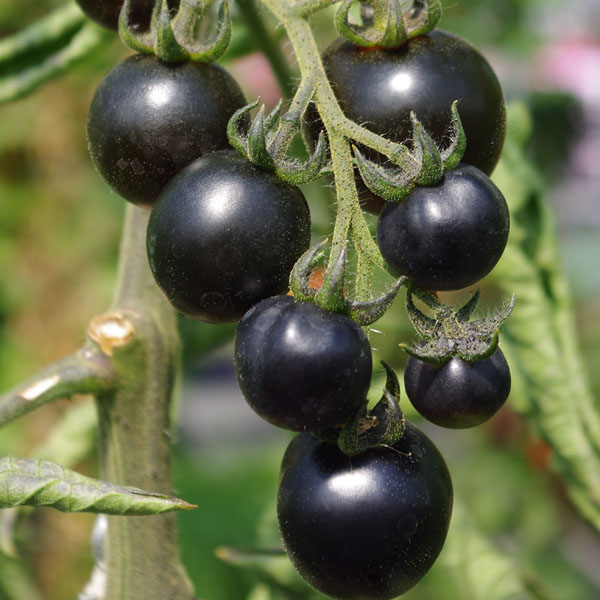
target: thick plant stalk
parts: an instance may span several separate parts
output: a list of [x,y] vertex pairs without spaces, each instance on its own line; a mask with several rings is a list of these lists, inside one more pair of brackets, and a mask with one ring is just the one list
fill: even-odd
[[[147,489],[157,493],[171,494],[172,487],[169,429],[169,408],[176,368],[178,338],[176,328],[176,315],[156,286],[148,267],[145,249],[145,236],[148,211],[128,205],[122,242],[119,280],[112,311],[96,319],[90,327],[90,337],[99,342],[105,353],[110,354],[119,385],[117,390],[98,396],[97,403],[99,418],[101,478],[114,483]],[[192,588],[179,559],[175,516],[171,514],[145,517],[110,517],[106,542],[106,571],[107,575],[106,600],[193,600]]]

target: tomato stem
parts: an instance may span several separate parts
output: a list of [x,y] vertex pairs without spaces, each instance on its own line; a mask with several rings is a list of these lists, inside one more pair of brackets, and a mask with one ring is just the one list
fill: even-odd
[[[170,403],[175,377],[178,354],[178,338],[175,312],[156,286],[148,266],[145,249],[147,210],[128,205],[121,247],[119,275],[112,314],[121,314],[134,333],[128,343],[113,348],[111,362],[120,383],[115,391],[98,395],[96,399],[99,421],[99,450],[101,478],[111,482],[166,494],[172,494],[170,427]],[[179,600],[193,600],[192,589],[179,559],[175,517],[172,513],[148,517],[110,517],[106,541],[107,586],[104,597],[116,600],[145,600],[149,598],[173,598]]]

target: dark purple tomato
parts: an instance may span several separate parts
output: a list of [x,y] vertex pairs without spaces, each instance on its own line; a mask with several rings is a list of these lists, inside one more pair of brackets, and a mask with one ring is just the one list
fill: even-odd
[[297,435],[289,445],[282,462],[277,509],[279,526],[285,549],[292,563],[301,575],[317,590],[331,597],[347,600],[390,600],[409,590],[427,573],[439,555],[447,534],[453,502],[452,483],[446,464],[436,447],[422,431],[408,423],[404,435],[394,446],[368,450],[360,455],[347,457],[336,446],[325,443],[306,433]]
[[470,165],[460,165],[456,169],[446,172],[442,179],[434,186],[416,188],[400,203],[387,203],[379,218],[377,229],[377,241],[383,256],[392,272],[397,276],[405,275],[421,287],[432,290],[457,290],[476,283],[490,272],[501,256],[507,243],[510,219],[507,204],[501,192],[484,173]]
[[405,142],[411,138],[410,111],[414,111],[434,140],[443,147],[448,143],[451,126],[451,106],[454,100],[459,100],[458,109],[467,137],[467,146],[463,161],[476,167],[488,174],[492,172],[499,158],[505,137],[506,113],[503,92],[496,76],[486,59],[470,44],[458,36],[439,30],[434,30],[428,34],[412,39],[396,49],[371,49],[358,47],[345,40],[337,40],[323,53],[323,63],[340,106],[348,118],[396,142]]
[[440,426],[459,429],[476,426],[490,419],[503,405],[507,399],[511,388],[511,377],[509,367],[503,354],[499,348],[489,358],[471,363],[455,357],[442,365],[426,362],[413,357],[408,358],[405,369],[404,378],[407,395],[415,408],[423,417]]
[[[119,15],[125,0],[76,0],[83,11],[88,17],[104,27],[117,31]],[[150,17],[154,4],[154,0],[132,0],[132,22],[135,24],[139,23],[143,30],[149,25]],[[173,10],[177,9],[179,5],[179,0],[168,0],[169,7]]]
[[189,62],[170,64],[164,63],[152,56],[136,55],[126,59],[110,71],[98,86],[90,107],[87,126],[89,150],[97,169],[111,187],[124,198],[138,205],[151,206],[166,185],[182,168],[206,153],[229,148],[226,132],[228,120],[236,110],[245,105],[244,95],[234,79],[219,65]]
[[152,209],[147,230],[147,250],[150,267],[157,283],[173,306],[182,313],[203,321],[218,323],[239,320],[249,308],[261,300],[287,291],[290,271],[297,260],[308,248],[310,241],[310,214],[305,198],[298,188],[284,183],[272,173],[258,169],[234,151],[222,151],[204,156],[187,167],[173,179]]
[[366,401],[372,373],[371,349],[365,333],[353,320],[344,315],[326,311],[311,303],[295,301],[291,296],[278,296],[264,300],[249,310],[238,325],[235,342],[235,363],[238,382],[246,400],[256,413],[274,425],[297,431],[320,431],[343,423],[355,414]]

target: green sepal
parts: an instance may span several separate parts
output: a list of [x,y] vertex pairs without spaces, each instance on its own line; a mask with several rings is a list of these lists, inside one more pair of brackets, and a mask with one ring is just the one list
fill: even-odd
[[411,155],[411,161],[407,163],[403,154],[387,155],[393,166],[380,164],[366,158],[357,147],[353,146],[355,161],[364,183],[374,194],[389,202],[400,202],[417,186],[433,186],[441,180],[445,171],[456,167],[462,159],[466,146],[466,137],[455,101],[451,104],[452,127],[451,144],[442,151],[425,129],[414,112],[410,113],[412,128],[412,140],[413,150]]
[[[132,0],[124,0],[119,16],[118,27],[119,34],[121,39],[124,44],[133,50],[145,54],[154,54],[154,36],[152,27],[145,31],[141,31],[130,22],[130,18],[132,10]],[[151,19],[151,23],[154,21],[161,8],[161,4],[157,3],[154,7]]]
[[440,21],[442,14],[442,9],[441,0],[423,0],[420,2],[413,2],[413,6],[404,16],[404,23],[406,28],[407,34],[409,38],[425,35],[434,29]]
[[281,116],[281,111],[283,104],[283,100],[281,97],[275,107],[264,120],[264,124],[265,130],[273,134],[276,130]]
[[405,420],[399,404],[400,396],[400,387],[397,376],[392,368],[384,362],[380,361],[386,371],[386,382],[382,397],[372,410],[368,410],[365,404],[350,421],[345,424],[341,431],[336,444],[344,454],[351,456],[358,454],[372,448],[393,446],[403,435],[405,430]]
[[157,57],[163,62],[172,63],[183,62],[189,57],[189,53],[184,48],[178,41],[171,25],[171,18],[170,11],[167,0],[162,0],[160,11],[156,17],[153,14],[152,24],[151,28],[154,28],[155,38],[155,44],[154,51]]
[[389,202],[398,202],[404,199],[415,187],[415,174],[406,172],[405,170],[391,167],[385,167],[366,158],[356,146],[352,146],[357,166],[362,179],[368,189],[378,196]]
[[300,301],[312,302],[327,311],[344,314],[361,326],[367,326],[379,319],[392,304],[401,286],[407,281],[407,277],[402,277],[397,280],[389,291],[374,299],[358,302],[346,298],[344,294],[345,274],[348,249],[347,243],[331,265],[330,263],[325,273],[321,287],[317,290],[309,286],[309,278],[314,268],[324,256],[326,240],[311,248],[301,256],[292,269],[290,276],[289,285],[294,297]]
[[316,147],[310,158],[305,161],[290,161],[283,159],[275,160],[275,172],[279,178],[291,185],[301,185],[309,182],[321,176],[328,163],[328,146],[326,137],[323,132],[320,132]]
[[410,117],[412,126],[413,152],[415,158],[420,167],[419,175],[415,182],[418,185],[423,186],[434,185],[443,177],[444,167],[440,152],[435,142],[425,130],[423,126],[416,116],[411,110]]
[[181,6],[173,21],[176,38],[180,40],[187,53],[190,60],[197,62],[214,62],[224,55],[230,45],[232,34],[232,24],[228,0],[217,0],[218,6],[215,17],[217,27],[213,37],[201,43],[196,35],[197,25],[204,15],[206,9],[212,2],[203,2],[199,11],[195,6],[195,1],[182,0]]
[[394,48],[403,44],[408,38],[404,22],[401,4],[398,0],[386,0],[366,3],[375,5],[373,23],[357,28],[349,23],[349,12],[355,0],[344,0],[337,11],[334,20],[334,24],[338,34],[357,46],[368,47],[379,47]]
[[321,132],[316,146],[310,157],[306,161],[286,159],[286,155],[293,138],[300,128],[300,117],[287,113],[281,116],[282,101],[280,101],[270,114],[265,117],[265,108],[263,104],[258,113],[251,123],[247,135],[242,131],[240,125],[242,119],[247,117],[248,113],[258,105],[258,100],[236,111],[228,122],[227,133],[230,144],[247,159],[260,168],[274,173],[281,179],[291,185],[301,185],[321,176],[328,163],[328,147],[325,135]]
[[265,126],[265,106],[262,105],[252,122],[248,134],[247,143],[249,160],[254,164],[259,167],[266,170],[273,171],[275,167],[272,159],[268,151],[267,144],[267,130]]
[[367,20],[363,18],[363,26],[355,27],[349,21],[349,12],[355,0],[344,0],[336,13],[334,21],[336,29],[341,36],[357,46],[395,48],[405,43],[408,39],[423,35],[434,29],[441,17],[442,9],[440,0],[426,0],[418,3],[414,1],[408,9],[406,0],[365,0],[362,4],[372,7],[372,17]]
[[454,101],[451,106],[451,115],[452,131],[451,142],[448,147],[441,151],[441,157],[443,162],[444,170],[447,171],[457,167],[463,157],[467,143],[466,136],[458,110],[458,101]]
[[478,288],[469,301],[466,302],[456,313],[457,320],[461,322],[465,322],[469,320],[473,313],[479,301],[480,297],[480,291]]
[[12,457],[0,458],[0,487],[3,492],[0,498],[0,508],[8,508],[20,506],[41,506],[55,508],[64,512],[86,512],[116,515],[151,515],[180,510],[190,510],[196,507],[177,498],[166,495],[150,493],[136,488],[120,486],[83,476],[54,463],[35,459],[19,459]]
[[235,111],[228,121],[227,130],[227,135],[230,145],[246,158],[249,159],[249,154],[247,138],[242,132],[240,126],[242,124],[246,124],[248,120],[248,116],[251,111],[259,105],[259,98],[256,101],[245,106]]
[[[119,33],[123,42],[135,51],[155,55],[164,62],[175,63],[187,60],[198,62],[213,62],[225,53],[230,43],[232,26],[228,0],[184,0],[175,16],[171,18],[167,0],[157,0],[153,10],[149,30],[141,31],[130,20],[132,0],[125,0],[119,17]],[[198,39],[199,24],[206,15],[209,7],[215,3],[218,7],[216,18],[217,22],[216,32],[211,38],[204,40]]]
[[394,301],[401,287],[407,281],[407,277],[400,277],[394,284],[391,289],[375,299],[364,302],[346,302],[346,312],[351,318],[361,326],[367,326],[375,322],[384,314]]
[[324,255],[324,247],[328,240],[325,240],[310,248],[298,259],[291,272],[289,282],[289,286],[295,299],[299,301],[312,301],[317,291],[309,286],[309,279],[313,269]]
[[[423,338],[419,343],[411,346],[404,344],[399,345],[407,354],[428,362],[443,363],[454,357],[458,357],[468,362],[476,362],[490,357],[498,346],[500,325],[510,316],[514,306],[514,297],[500,310],[488,317],[473,321],[469,321],[479,299],[479,291],[462,307],[456,311],[449,306],[442,303],[432,294],[415,286],[410,286],[407,293],[406,306],[408,315],[419,336]],[[428,317],[416,307],[412,297],[415,293],[433,312],[434,318]]]
[[327,311],[345,313],[346,311],[346,301],[344,295],[345,271],[347,256],[347,242],[338,255],[333,263],[330,262],[324,276],[322,285],[315,295],[313,300],[315,304]]

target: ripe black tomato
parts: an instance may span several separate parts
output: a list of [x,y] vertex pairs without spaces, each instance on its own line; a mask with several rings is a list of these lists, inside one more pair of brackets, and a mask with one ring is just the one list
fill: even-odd
[[394,274],[407,276],[416,284],[429,290],[455,290],[474,284],[490,272],[501,256],[506,245],[509,231],[509,214],[505,199],[500,191],[484,173],[469,165],[460,165],[455,169],[447,172],[435,186],[415,188],[401,203],[387,203],[378,220],[377,241],[383,256]]
[[299,189],[283,182],[273,174],[256,168],[234,151],[223,151],[206,155],[194,162],[178,174],[168,186],[151,211],[147,232],[147,249],[150,267],[157,283],[174,307],[184,314],[207,322],[226,322],[238,320],[252,306],[263,299],[287,291],[290,272],[295,262],[308,248],[310,241],[310,214],[305,198]]
[[249,310],[238,325],[235,342],[235,365],[239,385],[249,405],[264,419],[277,426],[298,431],[320,431],[343,423],[356,413],[366,401],[372,372],[371,348],[364,332],[356,323],[345,315],[328,312],[311,303],[295,301],[291,296],[279,296],[264,300]]
[[451,103],[458,99],[458,110],[466,133],[467,147],[463,160],[490,175],[498,160],[505,140],[506,114],[504,96],[496,75],[484,57],[470,44],[458,36],[439,30],[435,30],[426,35],[417,37],[394,49],[371,49],[358,47],[344,40],[337,40],[323,53],[323,63],[335,94],[346,117],[396,142],[404,142],[411,139],[410,111],[414,111],[428,132],[440,146],[447,145],[451,126]]
[[325,443],[306,433],[297,435],[289,445],[282,462],[277,508],[279,526],[285,548],[292,563],[301,575],[317,590],[331,597],[350,600],[385,600],[394,598],[411,588],[426,574],[437,558],[445,541],[451,515],[453,496],[451,479],[444,460],[435,446],[423,432],[408,423],[404,435],[392,448],[371,449],[357,456],[347,457],[335,446]]
[[412,357],[408,358],[405,369],[404,378],[407,395],[417,411],[428,420],[440,426],[459,429],[476,426],[488,420],[500,409],[508,397],[511,386],[511,379],[509,367],[502,351],[498,347],[490,358],[471,363],[456,357],[441,365],[431,363]]
[[226,129],[229,119],[236,110],[245,105],[244,95],[233,78],[219,65],[187,62],[172,64],[164,63],[152,56],[135,55],[122,62],[111,70],[98,86],[90,107],[87,126],[89,150],[97,169],[111,187],[122,196],[135,204],[151,206],[166,184],[184,167],[206,153],[229,148]]
[[[106,28],[117,31],[119,16],[124,0],[76,0],[83,11],[88,17]],[[131,21],[135,24],[139,23],[141,28],[144,29],[149,25],[150,17],[154,4],[154,0],[134,0],[132,3],[132,16]],[[172,11],[179,7],[179,0],[168,0],[168,4]]]

